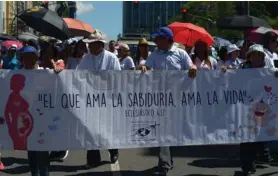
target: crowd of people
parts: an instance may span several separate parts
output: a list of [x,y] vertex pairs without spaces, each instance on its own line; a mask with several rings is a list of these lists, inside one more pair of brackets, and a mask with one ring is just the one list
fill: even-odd
[[[46,40],[42,37],[36,40],[23,41],[23,47],[19,48],[15,44],[10,47],[1,50],[1,63],[0,68],[13,70],[26,69],[53,69],[57,74],[65,69],[72,69],[81,70],[85,69],[96,70],[140,70],[145,73],[148,70],[189,70],[188,76],[194,78],[198,75],[198,70],[202,69],[215,70],[220,69],[224,71],[228,69],[267,68],[274,68],[278,59],[276,51],[278,47],[277,35],[273,32],[267,32],[264,36],[264,40],[260,45],[246,40],[241,48],[233,44],[215,49],[209,46],[201,40],[197,41],[193,48],[176,45],[173,40],[174,36],[172,31],[167,27],[162,27],[152,35],[157,48],[151,53],[148,47],[148,41],[144,38],[139,40],[137,48],[136,56],[132,59],[129,46],[123,42],[110,41],[108,44],[101,34],[95,33],[85,39],[78,40],[74,38],[68,40],[63,43],[54,39]],[[242,143],[240,146],[241,154],[240,156],[242,169],[245,175],[250,175],[256,171],[255,162],[258,158],[269,162],[273,159],[268,148],[268,142],[259,142],[257,143]],[[52,151],[49,155],[49,151],[28,151],[28,157],[30,169],[32,176],[49,176],[49,166],[51,161],[64,160],[68,156],[68,151]],[[159,160],[157,170],[155,170],[154,175],[167,175],[168,171],[173,168],[173,162],[171,152],[171,147],[160,147]],[[87,153],[87,168],[91,168],[99,166],[101,161],[100,152],[97,150],[89,150]],[[116,163],[119,157],[119,153],[117,149],[109,149],[111,163]],[[109,50],[104,48],[108,45]]]

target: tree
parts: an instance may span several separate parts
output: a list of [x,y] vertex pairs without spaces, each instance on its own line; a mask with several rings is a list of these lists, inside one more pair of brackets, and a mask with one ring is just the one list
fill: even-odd
[[227,16],[232,16],[236,14],[236,11],[235,6],[236,8],[235,2],[231,1],[220,2],[205,1],[199,2],[201,1],[191,1],[185,4],[184,4],[182,8],[186,9],[186,13],[181,13],[170,20],[171,22],[178,21],[185,22],[189,22],[194,24],[198,26],[204,27],[211,35],[214,35],[226,38],[229,38],[240,37],[240,34],[238,32],[226,30],[218,30],[216,26],[216,22],[220,17]]

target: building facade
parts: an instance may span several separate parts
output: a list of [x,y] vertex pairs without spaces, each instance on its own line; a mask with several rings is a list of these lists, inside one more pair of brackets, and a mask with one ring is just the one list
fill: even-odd
[[19,32],[28,30],[24,24],[17,20],[16,15],[25,10],[32,7],[33,6],[33,2],[31,1],[5,1],[5,4],[1,4],[5,7],[2,8],[5,8],[2,18],[3,18],[3,33],[14,33],[14,31],[18,30]]
[[161,26],[165,26],[169,24],[169,21],[181,11],[182,5],[186,2],[180,1],[123,1],[123,36],[127,36],[137,34],[149,34],[154,31]]

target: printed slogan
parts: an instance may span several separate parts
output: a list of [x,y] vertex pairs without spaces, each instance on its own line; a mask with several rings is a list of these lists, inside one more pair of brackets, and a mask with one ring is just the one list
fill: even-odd
[[173,71],[149,72],[145,73],[126,71],[106,71],[102,72],[84,71],[63,71],[58,74],[48,71],[0,71],[0,80],[3,84],[0,88],[0,141],[1,149],[30,150],[100,149],[109,148],[123,148],[169,146],[218,144],[276,140],[278,135],[277,120],[277,98],[278,78],[274,77],[273,70],[265,69],[258,69],[254,70],[236,70],[224,72],[220,71],[199,71],[196,78],[189,78],[185,72]]

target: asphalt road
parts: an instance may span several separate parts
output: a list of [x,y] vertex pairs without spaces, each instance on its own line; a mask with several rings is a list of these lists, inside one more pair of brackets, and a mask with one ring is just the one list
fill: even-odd
[[[86,162],[86,152],[82,151],[70,151],[69,157],[63,162],[53,162],[51,165],[51,176],[128,176],[146,176],[151,175],[152,168],[157,165],[157,152],[156,148],[151,148],[147,149],[130,149],[120,150],[120,158],[118,163],[110,165],[109,160],[109,153],[105,150],[101,152],[103,163],[101,166],[90,170],[85,170],[83,166]],[[237,145],[231,146],[225,145],[223,146],[203,146],[179,147],[174,149],[174,160],[175,168],[168,174],[171,176],[242,176],[238,155],[239,157],[239,149]],[[0,172],[0,176],[9,176],[14,175],[25,176],[29,176],[28,161],[26,158],[26,152],[12,151],[4,151],[2,154],[2,160],[6,166],[6,169],[2,172]],[[258,170],[255,176],[278,176],[278,163],[277,166],[260,165]]]

